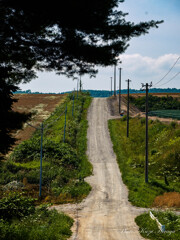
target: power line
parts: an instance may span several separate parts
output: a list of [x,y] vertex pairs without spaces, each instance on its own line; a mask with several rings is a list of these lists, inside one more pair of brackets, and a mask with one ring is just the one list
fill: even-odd
[[164,85],[168,83],[178,76],[180,73],[180,72],[179,72],[175,74],[171,79],[164,83],[158,86],[159,87]]
[[164,78],[161,78],[158,82],[153,85],[154,86],[155,86],[163,80],[171,71],[175,66],[179,60],[180,58],[179,56],[173,65],[169,70],[163,77]]

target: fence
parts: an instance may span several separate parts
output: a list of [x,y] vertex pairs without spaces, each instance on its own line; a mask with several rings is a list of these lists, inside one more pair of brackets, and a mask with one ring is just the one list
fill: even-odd
[[[29,126],[41,131],[41,135],[40,152],[40,172],[39,189],[39,197],[41,197],[42,187],[42,166],[43,150],[43,139],[44,129],[47,129],[48,127],[56,122],[65,114],[64,128],[63,141],[64,143],[65,141],[66,130],[67,114],[67,106],[68,102],[67,101],[65,108],[65,109],[56,119],[49,123],[50,124],[44,125],[42,122],[41,127],[36,127],[29,123],[27,123]],[[74,102],[75,98],[74,96],[75,96],[73,93],[73,98],[72,113],[72,118],[74,114]]]

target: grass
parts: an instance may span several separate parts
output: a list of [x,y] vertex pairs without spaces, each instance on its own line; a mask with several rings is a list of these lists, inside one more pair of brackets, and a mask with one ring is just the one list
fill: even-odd
[[9,196],[5,197],[0,200],[0,230],[1,240],[25,240],[23,239],[30,240],[60,240],[58,239],[64,240],[68,239],[71,235],[71,231],[70,229],[74,221],[69,217],[62,213],[59,213],[55,210],[48,210],[48,205],[43,205],[36,208],[33,203],[35,200],[24,197],[20,194],[15,193],[11,193]]
[[145,155],[145,120],[138,118],[130,119],[130,137],[126,138],[126,123],[125,118],[118,120],[109,120],[109,128],[114,150],[117,156],[117,160],[121,171],[123,180],[129,190],[129,199],[133,205],[140,207],[151,207],[156,196],[161,195],[165,192],[179,192],[180,188],[179,170],[180,166],[180,152],[179,148],[180,140],[180,127],[175,123],[168,125],[163,124],[158,121],[149,121],[149,184],[145,183],[144,169]]
[[[92,166],[88,161],[86,154],[87,144],[87,133],[88,123],[86,119],[88,108],[91,102],[91,97],[85,93],[79,94],[78,99],[76,97],[74,103],[74,113],[72,117],[73,95],[69,95],[63,103],[58,106],[48,119],[44,121],[43,148],[43,167],[42,178],[43,191],[42,201],[57,203],[72,202],[78,202],[88,195],[91,189],[90,185],[84,181],[84,178],[92,174]],[[25,177],[29,188],[24,188],[23,190],[27,191],[27,194],[34,197],[38,197],[38,192],[33,190],[33,188],[38,189],[39,181],[40,151],[40,141],[41,137],[38,129],[29,140],[23,142],[15,148],[8,161],[6,162],[1,162],[0,184],[3,185],[15,180],[22,182]],[[67,108],[65,141],[63,144],[65,115],[64,111],[67,104]],[[32,190],[30,186],[30,185],[32,185]]]
[[165,232],[162,233],[158,227],[156,221],[151,219],[149,213],[145,213],[137,217],[136,218],[135,220],[137,224],[139,227],[140,234],[145,238],[155,240],[173,240],[180,239],[180,216],[178,216],[173,213],[168,211],[164,212],[158,212],[152,211],[153,215],[157,218],[162,225],[165,225]]

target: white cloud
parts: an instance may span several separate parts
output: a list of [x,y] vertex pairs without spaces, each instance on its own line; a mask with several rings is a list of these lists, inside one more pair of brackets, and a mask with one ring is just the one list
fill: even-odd
[[[125,80],[129,79],[133,80],[130,85],[131,88],[140,89],[141,87],[141,83],[151,82],[156,83],[166,74],[176,61],[180,55],[174,54],[167,54],[154,58],[137,54],[125,54],[121,56],[122,64],[117,66],[117,71],[116,75],[117,83],[116,85],[118,89],[119,75],[118,67],[122,67],[122,89],[127,89],[127,84]],[[21,84],[20,87],[24,90],[31,89],[32,91],[49,92],[57,92],[68,91],[72,90],[77,87],[77,82],[67,78],[61,75],[59,76],[52,72],[38,73],[39,78],[32,81],[28,84]],[[99,68],[99,72],[95,78],[90,79],[88,75],[83,76],[82,79],[84,89],[99,89],[110,90],[111,86],[110,81],[111,76],[114,80],[114,66],[103,68]],[[180,72],[180,58],[176,65],[168,75],[161,81],[159,85],[165,83],[179,72]],[[180,74],[177,77],[166,85],[161,86],[164,88],[180,88]]]
[[[133,81],[136,86],[136,88],[139,88],[141,82],[145,83],[146,82],[151,82],[155,83],[157,82],[165,75],[178,59],[179,55],[175,54],[168,54],[161,56],[157,58],[154,58],[140,55],[140,54],[125,54],[121,56],[123,72],[125,78],[129,78]],[[180,58],[179,60],[170,73],[163,79],[162,83],[166,82],[171,78],[178,72],[180,72]],[[171,86],[169,85],[164,85],[164,87],[180,87],[180,80],[178,77],[171,82]]]

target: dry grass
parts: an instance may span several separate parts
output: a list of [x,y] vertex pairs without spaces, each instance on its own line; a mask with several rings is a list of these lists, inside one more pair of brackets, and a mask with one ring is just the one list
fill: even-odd
[[[150,95],[159,97],[163,97],[172,96],[174,98],[179,98],[180,101],[180,93],[150,93]],[[131,94],[132,96],[138,98],[136,97],[141,97],[146,95],[146,93],[135,93]],[[127,96],[127,94],[122,94],[123,96]]]
[[164,194],[155,198],[153,205],[153,207],[171,208],[173,207],[174,208],[180,208],[180,193],[174,192],[167,192],[169,193],[164,193]]

